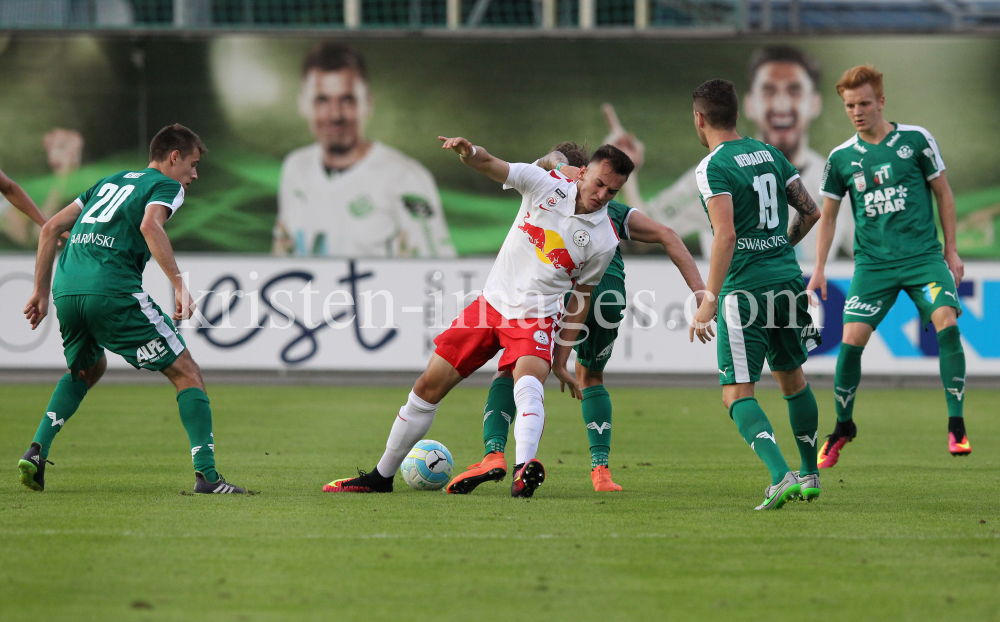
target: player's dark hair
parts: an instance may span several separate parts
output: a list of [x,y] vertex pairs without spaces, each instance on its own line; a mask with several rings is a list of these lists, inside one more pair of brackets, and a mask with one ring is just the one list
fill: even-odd
[[739,103],[733,83],[723,79],[714,79],[702,83],[693,93],[693,97],[697,110],[704,115],[709,125],[716,129],[723,130],[735,129],[738,116]]
[[178,124],[173,124],[163,128],[155,135],[150,144],[149,162],[164,162],[174,150],[179,151],[183,157],[190,156],[196,149],[201,156],[209,151],[197,134],[185,126]]
[[602,161],[607,161],[615,174],[628,176],[634,171],[634,163],[626,154],[614,146],[609,144],[605,144],[594,152],[590,158],[590,163],[598,163]]
[[323,72],[333,72],[348,69],[354,70],[367,83],[368,77],[367,67],[363,57],[354,48],[342,43],[329,41],[319,43],[311,49],[303,62],[302,71],[304,77],[313,69],[317,69]]
[[751,89],[757,73],[763,65],[773,62],[785,62],[799,65],[804,69],[812,81],[817,90],[822,76],[822,71],[818,62],[809,54],[801,49],[789,46],[774,46],[756,50],[752,55],[748,64],[747,83]]
[[585,166],[589,163],[590,159],[586,144],[580,145],[572,141],[566,141],[553,146],[550,151],[562,153],[567,159],[568,165],[579,168]]

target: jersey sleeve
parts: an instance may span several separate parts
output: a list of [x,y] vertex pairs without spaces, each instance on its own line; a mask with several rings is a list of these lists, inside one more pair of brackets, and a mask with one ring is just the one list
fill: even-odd
[[831,154],[825,165],[822,177],[819,191],[821,195],[839,201],[844,197],[846,190],[843,181],[837,173],[835,167],[833,154]]
[[399,194],[399,204],[403,213],[400,222],[402,233],[405,238],[400,241],[408,249],[401,249],[402,255],[429,258],[453,258],[457,256],[444,215],[440,196],[434,180],[430,173],[421,167],[415,167],[400,178],[401,182],[397,190]]
[[78,196],[75,201],[82,210],[87,205],[103,182],[104,180],[102,179],[83,193]]
[[916,157],[919,165],[927,181],[935,179],[946,169],[936,141],[930,133],[925,130],[921,133],[923,138],[920,142],[921,148]]
[[599,284],[605,272],[613,259],[617,245],[616,245],[596,256],[585,264],[580,274],[577,278],[577,283],[595,286]]
[[621,239],[631,240],[629,229],[629,221],[633,213],[639,210],[635,208],[629,207],[628,211],[623,219],[622,223],[623,225],[621,229],[620,234]]
[[776,149],[771,150],[774,155],[783,179],[784,186],[786,187],[795,180],[800,178],[799,172],[781,152]]
[[528,195],[539,191],[550,181],[549,172],[533,164],[519,163],[509,163],[510,168],[507,180],[504,183],[504,188],[513,188],[523,195]]
[[157,204],[166,206],[170,211],[169,219],[183,203],[185,195],[183,186],[178,182],[172,180],[159,183],[157,183],[153,190],[147,205]]
[[712,161],[713,154],[707,157],[696,170],[696,178],[702,199],[707,203],[709,199],[715,196],[726,194],[732,196],[733,192],[732,185],[722,167]]

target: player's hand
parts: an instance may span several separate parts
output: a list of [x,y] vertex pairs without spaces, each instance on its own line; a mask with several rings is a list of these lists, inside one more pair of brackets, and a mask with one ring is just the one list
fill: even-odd
[[560,382],[560,391],[564,393],[568,385],[572,397],[581,400],[583,399],[582,392],[578,384],[574,375],[566,368],[565,364],[555,364],[552,370]]
[[715,303],[709,301],[707,296],[694,315],[689,331],[689,338],[692,343],[696,335],[702,343],[708,343],[715,335],[711,325],[712,320],[714,319],[717,311]]
[[70,232],[65,232],[56,240],[57,248],[61,249],[65,246],[70,237]]
[[609,134],[605,137],[604,142],[612,145],[624,152],[633,162],[636,171],[642,167],[644,160],[645,146],[634,134],[627,132],[620,122],[613,106],[609,102],[602,105],[602,110],[609,128]]
[[945,258],[946,263],[954,278],[956,287],[960,284],[964,276],[964,265],[956,251],[953,251],[946,253]]
[[197,305],[185,287],[175,291],[175,297],[176,307],[175,312],[172,317],[173,321],[177,322],[189,319],[197,309]]
[[76,170],[80,167],[84,145],[83,137],[78,131],[59,128],[54,128],[43,137],[43,144],[47,154],[48,163],[54,172],[59,175],[66,175]]
[[812,275],[806,289],[809,294],[810,303],[814,306],[818,306],[819,302],[816,298],[816,290],[819,289],[821,293],[822,300],[827,300],[827,280],[823,271],[817,269]]
[[442,149],[451,149],[463,157],[467,157],[472,155],[472,144],[467,139],[460,137],[456,137],[450,138],[442,136],[437,137],[443,142]]
[[49,306],[49,298],[47,294],[43,294],[35,291],[29,299],[24,310],[24,313],[31,326],[32,331],[36,329],[47,314]]

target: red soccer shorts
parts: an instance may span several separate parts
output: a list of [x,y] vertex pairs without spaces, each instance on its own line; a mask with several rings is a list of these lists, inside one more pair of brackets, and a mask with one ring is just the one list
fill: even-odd
[[551,344],[556,318],[531,318],[519,320],[506,319],[481,296],[463,310],[450,327],[435,338],[436,353],[447,361],[465,378],[491,360],[499,350],[505,350],[499,362],[499,370],[504,371],[512,369],[518,358],[525,356],[537,356],[551,365]]

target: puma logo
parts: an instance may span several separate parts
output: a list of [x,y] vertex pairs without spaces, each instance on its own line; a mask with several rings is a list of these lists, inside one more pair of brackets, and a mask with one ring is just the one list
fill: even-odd
[[859,167],[860,168],[864,168],[862,167],[863,157],[860,161],[856,162],[852,161],[851,164],[852,166],[855,165]]
[[721,374],[725,377],[728,377],[728,366],[724,369],[720,369],[718,370],[720,374]]
[[953,299],[957,301],[957,298],[954,293],[953,293],[949,291],[944,291],[943,293],[948,296],[952,297]]

